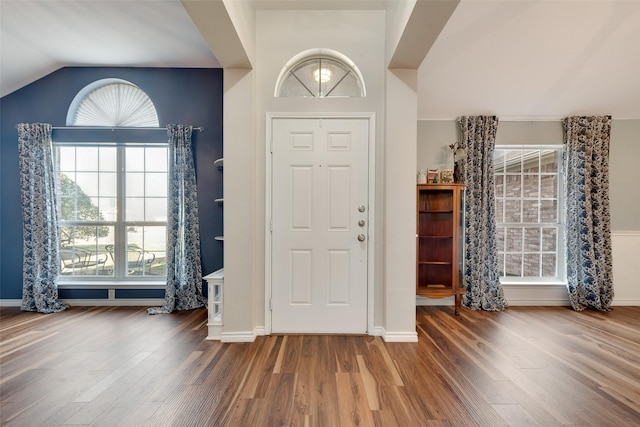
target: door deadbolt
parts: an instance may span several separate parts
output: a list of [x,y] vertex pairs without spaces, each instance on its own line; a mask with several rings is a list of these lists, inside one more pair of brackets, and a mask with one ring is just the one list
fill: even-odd
[[360,205],[358,208],[358,211],[362,213],[363,212],[365,211],[366,207],[364,205]]
[[361,220],[358,221],[358,226],[363,227],[365,226],[365,221],[361,219]]
[[359,234],[357,238],[359,240],[357,241],[363,242],[365,239],[366,238],[364,234]]

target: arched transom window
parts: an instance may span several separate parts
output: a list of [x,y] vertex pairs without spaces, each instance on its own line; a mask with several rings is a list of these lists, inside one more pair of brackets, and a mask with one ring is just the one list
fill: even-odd
[[67,126],[100,126],[123,127],[158,127],[159,123],[156,110],[152,102],[146,93],[132,83],[118,79],[103,79],[95,82],[87,86],[76,95],[69,109],[67,117]]
[[278,78],[274,96],[279,97],[309,97],[318,98],[341,97],[366,97],[366,92],[364,83],[361,73],[355,64],[347,57],[339,52],[328,49],[314,49],[297,54],[285,64]]

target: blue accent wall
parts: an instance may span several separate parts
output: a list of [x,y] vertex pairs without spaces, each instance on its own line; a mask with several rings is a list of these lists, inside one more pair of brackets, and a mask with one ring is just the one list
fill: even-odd
[[[69,67],[58,70],[27,86],[0,98],[0,299],[20,299],[22,295],[22,217],[18,161],[18,149],[16,124],[42,122],[57,126],[65,126],[67,111],[75,95],[87,85],[97,80],[108,78],[119,78],[137,85],[150,97],[157,111],[160,125],[181,124],[205,128],[204,132],[194,132],[192,137],[197,173],[203,276],[223,266],[223,243],[214,240],[214,235],[223,235],[223,208],[213,200],[222,196],[222,173],[212,165],[215,159],[222,157],[223,137],[223,69]],[[136,291],[137,298],[158,298],[158,290]],[[81,295],[72,289],[64,290],[64,298],[86,298],[86,294]]]

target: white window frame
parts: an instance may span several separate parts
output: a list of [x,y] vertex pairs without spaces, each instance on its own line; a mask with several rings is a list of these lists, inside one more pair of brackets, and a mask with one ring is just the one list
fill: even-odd
[[[117,147],[117,185],[118,189],[117,204],[117,217],[115,221],[87,221],[80,224],[76,221],[59,221],[59,226],[114,226],[114,256],[118,258],[114,264],[114,271],[112,276],[66,275],[60,275],[58,281],[59,288],[68,289],[89,289],[93,288],[100,289],[132,289],[149,288],[165,289],[167,275],[141,276],[126,275],[127,266],[127,256],[125,248],[127,240],[127,226],[162,226],[167,227],[167,221],[162,222],[156,221],[124,221],[125,205],[126,172],[125,167],[125,147],[168,146],[167,142],[114,143],[110,142],[68,142],[54,139],[53,143],[54,149],[65,146],[82,147]],[[84,130],[85,133],[90,131]]]
[[[502,226],[516,228],[529,228],[537,226],[556,229],[556,277],[532,277],[500,276],[500,282],[504,285],[566,285],[566,269],[564,235],[564,198],[562,172],[562,163],[564,148],[564,144],[524,144],[522,145],[496,145],[494,151],[494,161],[495,159],[495,152],[500,150],[556,150],[558,154],[557,185],[557,223],[549,222],[532,222],[528,223],[524,222],[513,223],[499,222],[498,219],[503,217],[496,212],[496,225],[498,229]],[[524,198],[522,191],[525,181],[521,179],[521,198]],[[498,252],[506,253],[505,248],[498,248]],[[508,237],[505,233],[505,246]],[[541,244],[540,253],[544,253]],[[504,270],[504,266],[500,266],[500,271]],[[542,199],[538,193],[538,201]],[[494,168],[494,178],[497,173]],[[506,202],[503,207],[506,211]],[[525,175],[521,171],[521,175]]]

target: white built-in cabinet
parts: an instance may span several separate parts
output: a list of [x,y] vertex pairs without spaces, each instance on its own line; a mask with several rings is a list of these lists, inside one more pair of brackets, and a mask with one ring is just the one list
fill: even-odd
[[[222,268],[203,277],[207,281],[208,291],[208,324],[207,322],[208,331],[207,340],[220,340],[223,328],[223,296],[224,274],[224,268]],[[221,171],[223,170],[223,157],[214,161],[214,166]],[[217,203],[224,204],[223,196],[214,200]],[[224,241],[223,235],[217,235],[214,240],[220,241]]]

